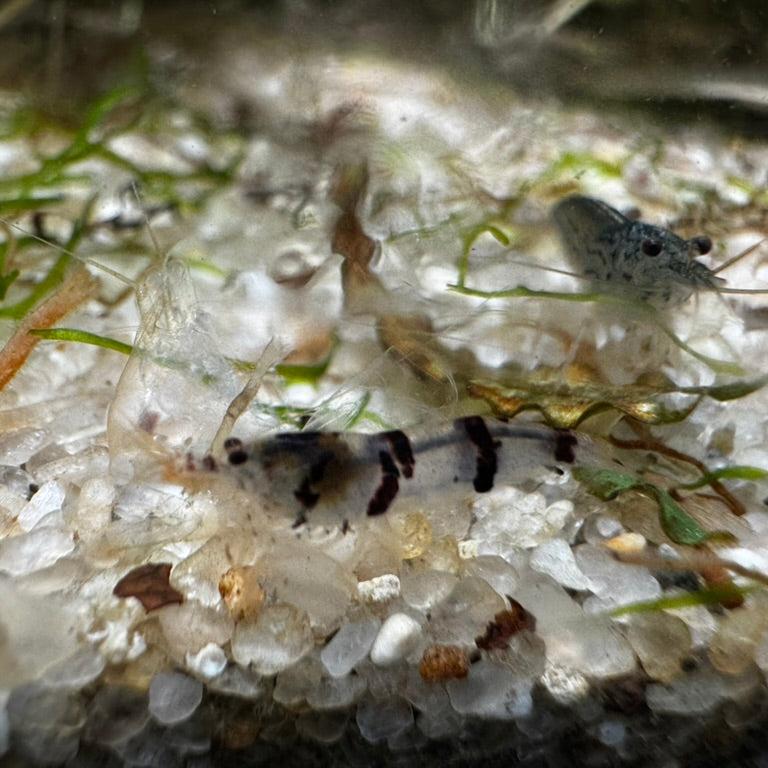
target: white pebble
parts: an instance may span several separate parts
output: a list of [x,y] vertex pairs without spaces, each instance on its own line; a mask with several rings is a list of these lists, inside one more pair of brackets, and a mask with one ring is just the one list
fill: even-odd
[[194,673],[206,679],[210,679],[216,677],[223,672],[227,664],[227,658],[225,653],[222,648],[214,643],[209,643],[204,646],[195,654],[187,653],[185,658],[187,666]]
[[155,675],[150,683],[148,708],[153,717],[161,724],[168,725],[182,722],[188,719],[198,707],[202,701],[203,689],[202,683],[187,676],[176,672],[162,672]]
[[528,548],[535,546],[549,539],[561,530],[573,512],[573,503],[568,500],[560,500],[548,506],[545,497],[537,492],[529,494],[510,486],[505,486],[484,495],[473,504],[472,511],[475,519],[470,532],[472,538],[486,541],[498,539],[508,546]]
[[399,576],[392,574],[384,574],[365,581],[359,582],[357,586],[358,595],[360,599],[366,602],[385,602],[395,598],[400,595],[401,586]]
[[404,657],[415,648],[421,634],[421,627],[415,619],[403,613],[395,613],[384,622],[374,642],[370,656],[373,663],[379,666],[387,666],[395,663]]

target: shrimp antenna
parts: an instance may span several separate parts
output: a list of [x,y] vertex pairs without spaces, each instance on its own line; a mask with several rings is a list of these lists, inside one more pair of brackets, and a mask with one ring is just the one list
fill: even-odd
[[505,263],[556,273],[583,280],[589,280],[586,276],[560,268],[552,267],[525,261],[512,259],[506,259]]
[[130,286],[134,286],[134,281],[117,271],[92,259],[85,257],[67,249],[59,244],[34,233],[26,229],[17,223],[0,216],[0,221],[8,227],[21,233],[31,238],[79,261],[95,268],[113,277],[123,283]]
[[162,252],[150,220],[145,208],[141,194],[135,179],[130,182],[131,189],[142,213],[144,219],[145,225],[157,257],[162,258]]
[[730,294],[753,295],[763,295],[768,294],[768,288],[760,289],[749,289],[727,288],[716,288],[717,292],[721,294]]
[[711,270],[712,274],[718,274],[752,253],[760,247],[768,238],[763,238],[731,258],[726,261],[715,269]]

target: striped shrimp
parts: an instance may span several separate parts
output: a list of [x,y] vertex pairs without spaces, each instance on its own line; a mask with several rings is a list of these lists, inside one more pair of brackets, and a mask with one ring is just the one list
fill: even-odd
[[224,445],[226,456],[220,463],[208,457],[201,462],[190,461],[187,470],[214,473],[234,481],[239,487],[261,500],[266,508],[294,516],[296,526],[304,523],[347,526],[353,521],[384,514],[402,497],[420,497],[431,502],[449,492],[490,492],[497,483],[511,483],[529,478],[534,470],[545,468],[562,474],[564,466],[596,462],[596,446],[587,436],[530,423],[510,423],[470,415],[428,430],[414,431],[410,436],[399,430],[370,434],[347,432],[286,432],[246,445],[237,438],[229,438]]

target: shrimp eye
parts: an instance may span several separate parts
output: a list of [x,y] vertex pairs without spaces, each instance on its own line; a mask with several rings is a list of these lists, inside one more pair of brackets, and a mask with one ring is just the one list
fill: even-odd
[[698,251],[699,255],[704,255],[710,252],[712,248],[712,242],[710,238],[705,236],[699,236],[692,239],[691,242],[694,248]]
[[659,242],[648,239],[644,239],[641,244],[641,249],[644,254],[648,256],[656,256],[660,254],[662,250],[662,246]]

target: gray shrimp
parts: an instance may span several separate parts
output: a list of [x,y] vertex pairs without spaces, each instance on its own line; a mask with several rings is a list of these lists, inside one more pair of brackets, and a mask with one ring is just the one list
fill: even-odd
[[681,304],[700,290],[720,290],[725,281],[695,257],[709,253],[712,247],[711,239],[703,235],[686,240],[661,227],[630,219],[600,200],[577,195],[566,198],[555,205],[552,214],[564,245],[574,266],[591,281],[595,289],[649,302],[660,307],[669,307]]

